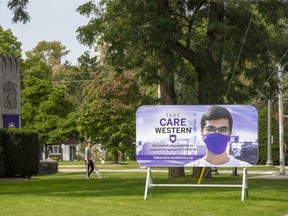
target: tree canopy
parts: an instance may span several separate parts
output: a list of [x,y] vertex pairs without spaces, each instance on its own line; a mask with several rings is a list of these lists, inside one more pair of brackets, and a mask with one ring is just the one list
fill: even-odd
[[57,43],[56,49],[51,48],[51,52],[47,52],[47,46],[40,46],[44,44],[47,45],[56,43],[42,42],[37,45],[35,49],[31,51],[31,55],[27,55],[27,59],[23,63],[21,74],[22,78],[22,92],[21,96],[22,104],[22,108],[21,112],[23,128],[31,129],[35,131],[39,134],[40,142],[41,146],[45,146],[47,157],[47,145],[56,144],[60,141],[64,141],[71,134],[75,135],[76,131],[76,118],[75,107],[69,99],[68,96],[66,87],[62,85],[53,82],[53,76],[51,60],[55,59],[58,55],[55,56],[50,54],[60,51],[65,53],[60,43]]
[[50,42],[44,41],[40,41],[36,46],[36,47],[32,49],[34,50],[28,51],[25,53],[27,57],[28,58],[37,57],[44,61],[49,65],[52,67],[56,65],[60,65],[61,63],[61,58],[67,55],[70,51],[66,49],[66,47],[59,41],[54,41]]
[[7,4],[7,7],[11,10],[12,10],[13,15],[12,22],[15,23],[21,22],[25,24],[25,23],[29,22],[31,18],[30,17],[28,13],[25,10],[29,1],[27,0],[9,0]]
[[[91,0],[77,9],[79,13],[90,18],[89,24],[78,28],[78,38],[81,43],[89,45],[95,43],[106,48],[106,62],[112,65],[119,71],[124,71],[128,69],[140,68],[139,76],[145,83],[160,85],[161,97],[161,104],[180,104],[191,103],[196,104],[249,103],[260,94],[271,73],[287,49],[287,31],[285,26],[288,22],[284,14],[288,8],[288,4],[284,1],[252,1],[190,0],[186,1],[172,0],[139,1],[129,0],[116,0],[110,1],[102,0],[97,3]],[[275,76],[269,79],[270,90],[277,90],[277,79]],[[179,176],[184,174],[184,170],[177,169]],[[288,57],[284,56],[283,62],[287,62]]]
[[139,104],[139,87],[137,81],[134,76],[126,72],[121,74],[113,73],[112,78],[104,80],[97,77],[92,81],[86,85],[83,94],[83,101],[79,108],[78,113],[79,117],[77,123],[80,134],[86,139],[91,139],[95,143],[102,144],[103,148],[113,153],[113,162],[118,163],[118,154],[120,150],[124,152],[135,148],[135,116],[136,110]]
[[19,58],[21,58],[21,42],[17,41],[17,38],[15,37],[10,29],[6,30],[3,29],[1,25],[0,26],[0,54],[7,54],[16,56]]
[[[175,0],[149,1],[117,0],[108,2],[103,0],[97,4],[91,1],[78,8],[79,13],[90,17],[90,23],[78,29],[78,38],[82,43],[91,45],[97,37],[99,44],[107,45],[107,60],[119,68],[129,68],[137,66],[147,66],[150,58],[154,59],[154,70],[146,71],[152,81],[155,76],[161,84],[161,69],[165,72],[166,82],[176,81],[172,74],[179,74],[182,69],[183,62],[189,63],[191,76],[196,82],[192,84],[194,88],[191,92],[195,94],[198,102],[203,104],[224,103],[242,103],[247,102],[257,95],[263,84],[270,74],[269,72],[281,57],[287,47],[287,31],[282,23],[288,23],[284,15],[288,7],[288,3],[281,1],[261,1],[257,2],[245,1],[200,1],[196,0],[182,1]],[[172,87],[168,85],[169,90],[168,94],[174,94]],[[174,67],[178,63],[179,71]],[[275,80],[271,80],[271,84],[275,84]],[[171,65],[174,65],[173,69],[169,70]]]

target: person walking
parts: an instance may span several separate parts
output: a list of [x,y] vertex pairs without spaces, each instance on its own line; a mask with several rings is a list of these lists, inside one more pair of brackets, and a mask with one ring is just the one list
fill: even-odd
[[88,141],[87,146],[85,149],[85,156],[86,172],[86,179],[90,179],[92,172],[93,174],[94,168],[94,164],[92,160],[92,156],[91,143],[92,142]]
[[94,164],[94,170],[96,173],[99,179],[103,178],[103,177],[100,171],[98,170],[97,165],[97,161],[99,158],[102,162],[103,160],[102,161],[101,157],[99,157],[99,153],[97,148],[98,147],[94,146],[92,148],[92,160]]

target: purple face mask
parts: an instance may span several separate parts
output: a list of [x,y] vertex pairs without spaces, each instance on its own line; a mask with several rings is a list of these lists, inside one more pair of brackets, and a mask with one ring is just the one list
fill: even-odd
[[212,133],[214,134],[209,134],[204,136],[203,140],[205,143],[209,151],[216,155],[218,155],[222,153],[226,150],[228,142],[230,141],[230,136],[228,136],[218,133]]

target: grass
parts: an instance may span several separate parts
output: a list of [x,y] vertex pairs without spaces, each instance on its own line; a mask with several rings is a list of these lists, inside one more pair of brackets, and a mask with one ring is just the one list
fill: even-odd
[[[119,164],[112,164],[112,161],[105,161],[105,164],[103,165],[108,165],[119,166],[124,165],[135,166],[139,167],[139,163],[138,165],[137,161],[120,161]],[[60,161],[57,163],[61,166],[70,165],[82,165],[86,163],[82,160],[83,161]],[[98,160],[97,163],[101,164],[100,162],[102,161]]]
[[[135,161],[129,161],[119,162],[119,164],[113,164],[112,161],[105,161],[105,164],[101,164],[101,161],[97,161],[97,164],[98,168],[103,169],[111,169],[115,170],[120,169],[118,170],[129,169],[138,169],[140,168],[138,163]],[[85,169],[85,162],[83,161],[60,161],[58,162],[59,168],[63,167],[68,168],[78,168],[76,167],[82,168],[84,167]]]
[[[287,186],[288,180],[279,180],[249,179],[249,196],[243,203],[240,199],[241,195],[241,188],[222,188],[168,187],[157,187],[148,190],[148,198],[144,202],[144,193],[146,177],[146,172],[106,172],[103,179],[96,179],[95,173],[90,180],[85,180],[85,173],[60,173],[51,175],[35,176],[31,180],[25,181],[14,181],[0,182],[0,215],[37,215],[41,216],[50,215],[106,215],[119,216],[123,215],[140,216],[170,216],[195,215],[208,216],[237,215],[282,216],[288,213],[288,188]],[[171,183],[180,184],[197,183],[197,179],[192,177],[190,174],[183,178],[171,179],[167,179],[167,173],[153,172],[153,183]],[[203,184],[241,184],[242,180],[241,175],[238,177],[232,177],[227,174],[222,174],[209,179],[204,179]],[[134,163],[126,165],[130,170],[130,166],[135,167]],[[58,164],[62,166],[62,162]]]
[[[105,164],[101,164],[100,161],[97,161],[97,165],[99,169],[111,169],[116,170],[135,169],[140,169],[140,167],[137,161],[123,161],[116,165],[111,163],[113,162],[111,161],[106,161]],[[59,161],[58,164],[59,164],[59,168],[64,167],[67,169],[72,168],[85,168],[85,162],[83,161]],[[248,171],[258,170],[269,171],[279,171],[279,167],[275,166],[256,165],[256,166],[249,167]],[[224,167],[218,168],[219,171],[224,170],[231,170],[231,174],[232,172],[232,168]],[[167,168],[165,167],[156,167],[152,169],[155,170],[167,170]],[[185,171],[188,172],[192,169],[186,166]],[[242,170],[240,167],[238,170]]]

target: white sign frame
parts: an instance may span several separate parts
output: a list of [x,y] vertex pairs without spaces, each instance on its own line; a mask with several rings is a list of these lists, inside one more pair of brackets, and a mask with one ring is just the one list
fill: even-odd
[[248,196],[248,173],[247,168],[243,168],[243,171],[242,184],[154,184],[152,178],[151,167],[148,167],[147,172],[145,188],[144,196],[144,200],[146,200],[148,195],[148,189],[154,187],[231,187],[236,188],[234,187],[240,188],[238,187],[242,188],[241,193],[241,201],[244,201],[245,197],[245,193],[247,198]]

